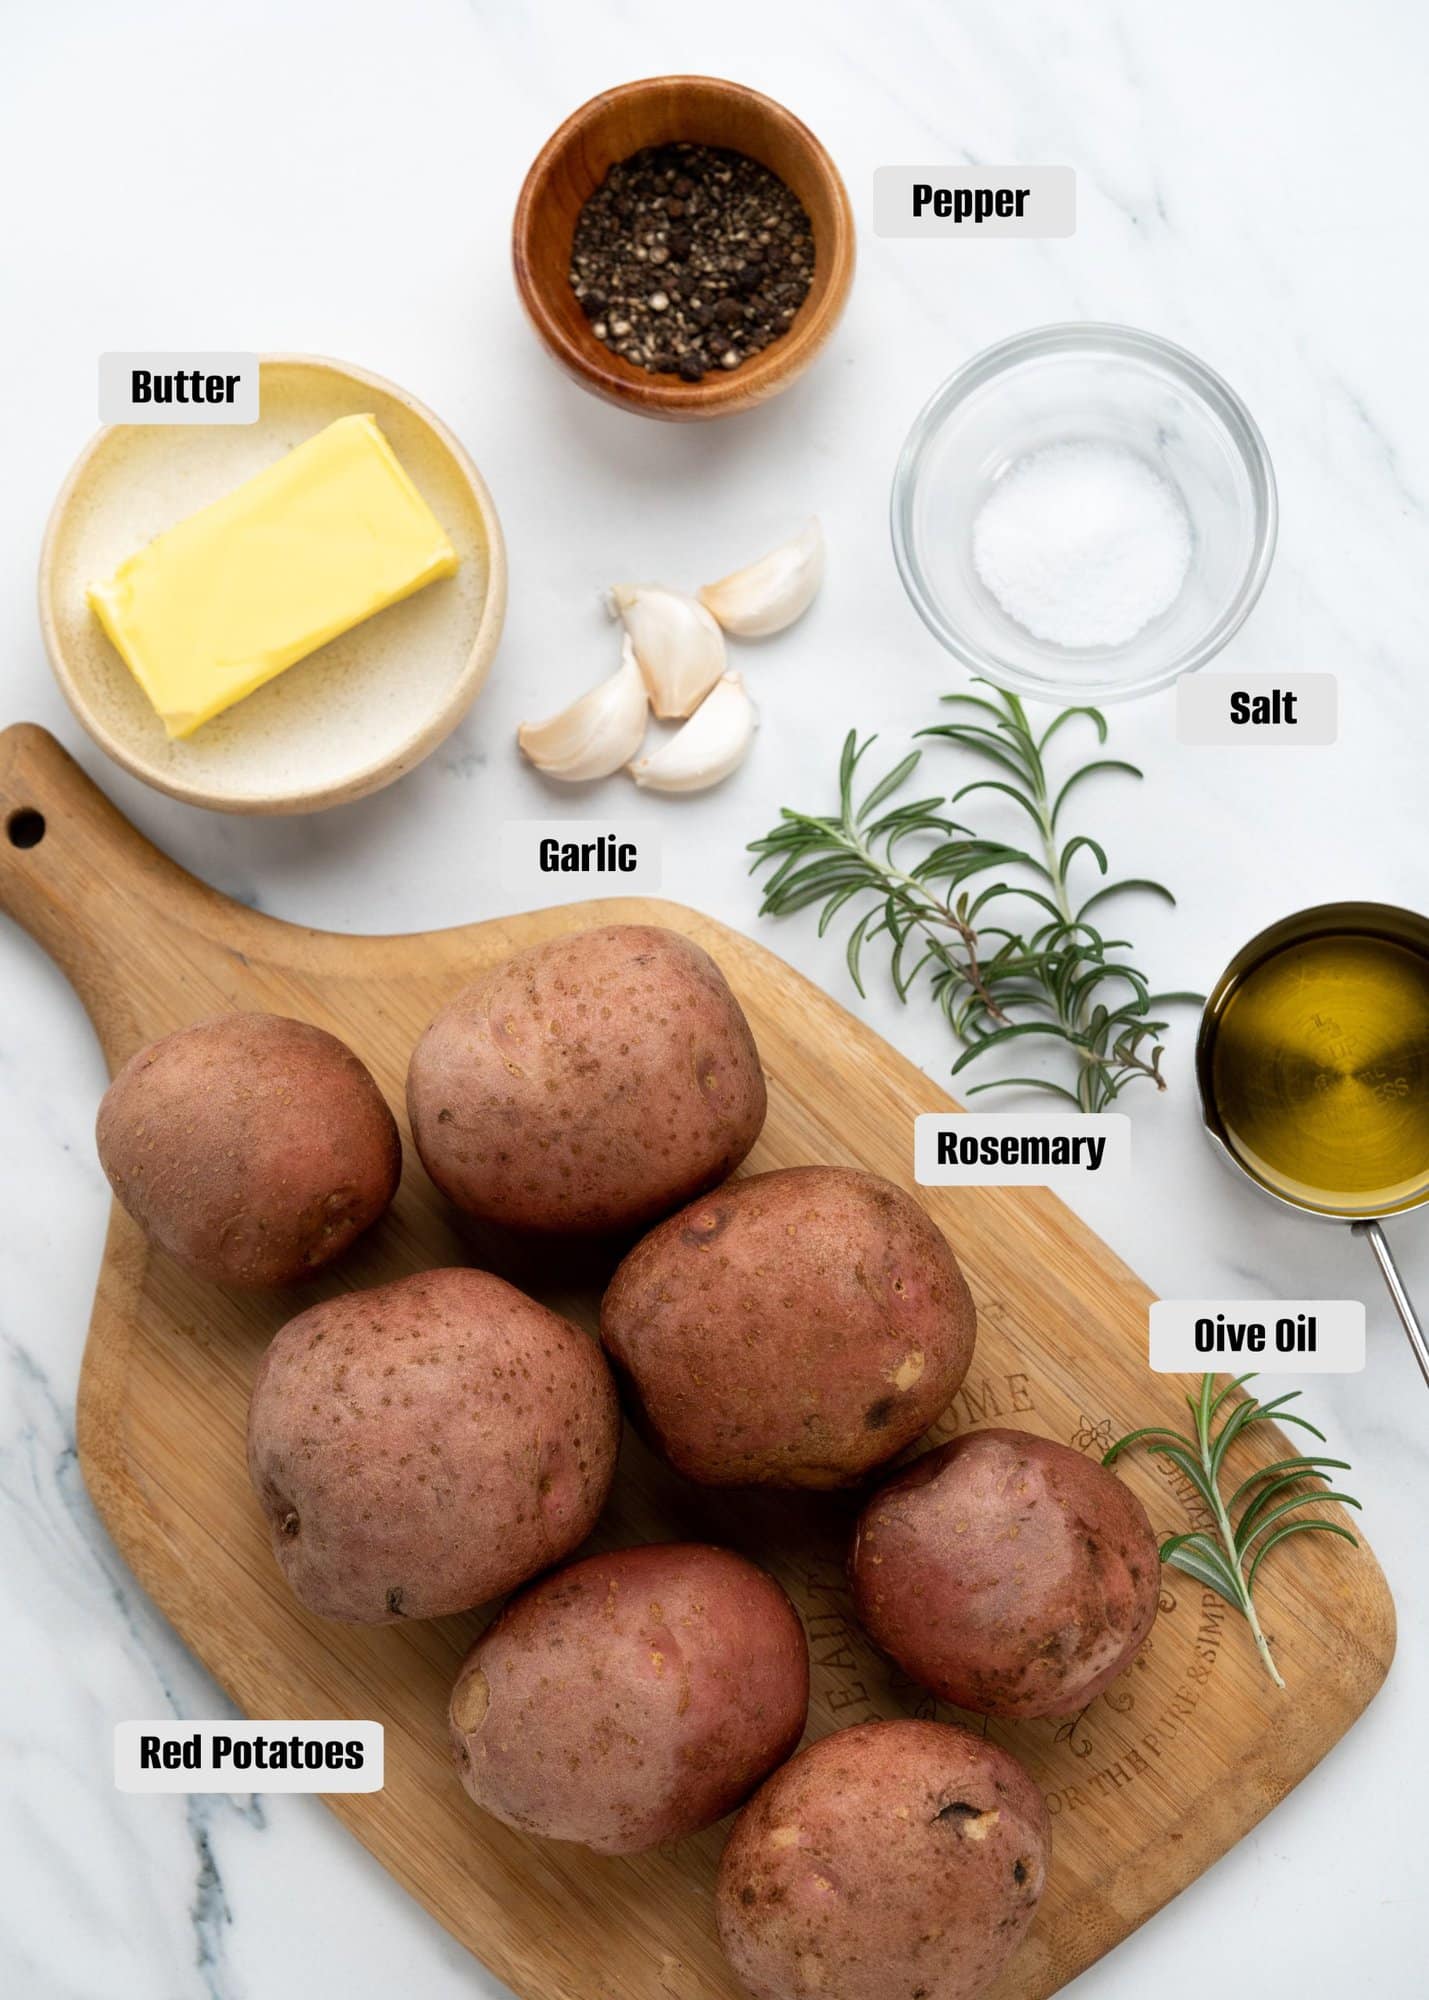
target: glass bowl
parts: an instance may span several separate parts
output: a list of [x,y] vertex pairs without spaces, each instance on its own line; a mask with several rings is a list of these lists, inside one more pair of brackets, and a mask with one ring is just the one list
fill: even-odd
[[[1222,379],[1190,353],[1156,336],[1114,325],[1078,322],[1033,329],[983,351],[940,387],[915,421],[899,460],[892,491],[891,522],[896,561],[913,605],[945,648],[972,671],[1007,689],[1039,698],[1115,700],[1158,690],[1209,661],[1239,628],[1260,595],[1273,556],[1277,521],[1276,483],[1266,446],[1246,407]],[[1191,554],[1185,581],[1172,604],[1118,645],[1064,647],[1033,635],[1006,613],[976,572],[972,553],[973,525],[997,481],[1028,455],[1061,443],[1089,443],[1128,448],[1179,495],[1191,530]]]

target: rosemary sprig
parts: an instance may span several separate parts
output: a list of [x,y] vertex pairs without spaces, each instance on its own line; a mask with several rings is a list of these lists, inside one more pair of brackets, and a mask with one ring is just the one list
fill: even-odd
[[1346,1462],[1323,1456],[1291,1456],[1254,1471],[1223,1499],[1219,1482],[1228,1450],[1258,1422],[1299,1425],[1324,1444],[1324,1434],[1302,1417],[1284,1408],[1301,1393],[1294,1390],[1263,1404],[1251,1396],[1231,1401],[1253,1374],[1242,1375],[1215,1392],[1213,1374],[1204,1375],[1199,1395],[1186,1397],[1195,1425],[1194,1439],[1164,1427],[1147,1427],[1123,1437],[1104,1454],[1105,1467],[1130,1447],[1147,1441],[1149,1452],[1166,1457],[1187,1478],[1210,1515],[1213,1526],[1171,1536],[1161,1544],[1160,1559],[1216,1593],[1245,1616],[1266,1671],[1278,1687],[1285,1687],[1260,1625],[1253,1596],[1256,1575],[1269,1551],[1296,1533],[1328,1532],[1358,1546],[1356,1537],[1342,1524],[1296,1511],[1313,1502],[1333,1501],[1359,1510],[1358,1500],[1332,1489],[1329,1472],[1350,1469]]
[[[1142,773],[1122,760],[1096,758],[1075,767],[1053,787],[1045,755],[1054,735],[1077,717],[1089,722],[1104,745],[1108,726],[1098,710],[1082,707],[1060,711],[1038,736],[1017,696],[993,689],[989,695],[952,695],[943,699],[977,714],[919,732],[954,744],[998,768],[998,776],[975,779],[952,795],[895,799],[918,771],[922,753],[914,749],[856,800],[858,767],[873,741],[848,733],[840,762],[838,814],[817,816],[785,809],[771,832],[750,844],[754,871],[770,863],[760,915],[785,915],[818,902],[820,936],[847,904],[859,909],[845,952],[851,976],[861,995],[863,947],[882,936],[890,943],[892,984],[903,1002],[925,971],[935,999],[964,1047],[953,1074],[990,1050],[1025,1037],[1052,1037],[1071,1048],[1078,1062],[1073,1084],[1028,1075],[979,1083],[969,1093],[1012,1085],[1049,1091],[1086,1111],[1102,1110],[1134,1079],[1163,1084],[1160,1009],[1198,995],[1151,992],[1143,975],[1124,957],[1129,941],[1103,937],[1088,913],[1115,894],[1142,889],[1175,903],[1166,887],[1144,879],[1096,880],[1089,895],[1074,887],[1089,865],[1107,877],[1107,853],[1086,833],[1064,838],[1058,826],[1069,794],[1095,772]],[[1035,851],[977,837],[946,811],[982,790],[1012,797],[1036,829]]]

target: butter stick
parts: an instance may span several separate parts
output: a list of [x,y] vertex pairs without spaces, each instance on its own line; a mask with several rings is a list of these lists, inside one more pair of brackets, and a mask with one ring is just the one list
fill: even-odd
[[87,599],[172,738],[183,738],[309,654],[360,622],[458,568],[457,553],[370,414],[339,419],[229,494],[161,534],[123,562],[108,581],[90,586]]

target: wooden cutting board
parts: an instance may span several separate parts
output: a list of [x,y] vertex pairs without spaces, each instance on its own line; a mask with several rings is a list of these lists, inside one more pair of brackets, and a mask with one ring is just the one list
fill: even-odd
[[[710,1890],[723,1830],[642,1857],[612,1861],[514,1835],[467,1803],[448,1760],[444,1710],[455,1665],[483,1621],[475,1616],[368,1630],[321,1623],[298,1609],[278,1574],[243,1465],[247,1388],[263,1346],[286,1317],[327,1293],[454,1261],[487,1261],[591,1327],[608,1262],[588,1253],[527,1268],[460,1232],[409,1147],[394,1211],[334,1276],[278,1297],[252,1297],[207,1287],[149,1250],[123,1212],[113,1213],[83,1367],[78,1408],[79,1458],[93,1499],[141,1583],[243,1711],[262,1718],[373,1718],[386,1725],[386,1789],[329,1803],[386,1868],[526,2000],[735,2000],[715,1939]],[[408,1051],[433,1012],[482,967],[521,946],[606,921],[658,921],[695,938],[717,957],[749,1014],[770,1082],[770,1116],[750,1170],[825,1160],[858,1165],[910,1185],[913,1114],[950,1108],[945,1095],[882,1041],[762,947],[679,905],[631,900],[551,910],[409,937],[341,937],[281,923],[230,902],[187,875],[138,835],[43,730],[21,725],[0,736],[0,902],[63,967],[87,1006],[111,1069],[159,1033],[232,1008],[268,1008],[313,1020],[350,1042],[400,1109]],[[1158,1625],[1136,1665],[1075,1723],[991,1724],[1042,1785],[1054,1820],[1051,1884],[1030,1937],[995,1989],[998,2000],[1039,2000],[1059,1989],[1208,1867],[1285,1795],[1363,1711],[1384,1678],[1394,1646],[1393,1602],[1373,1556],[1330,1537],[1309,1537],[1278,1553],[1263,1570],[1262,1616],[1289,1688],[1280,1695],[1261,1673],[1244,1627],[1219,1601],[1168,1570]],[[1066,1208],[1037,1189],[920,1191],[958,1252],[979,1303],[975,1364],[940,1433],[997,1420],[1099,1453],[1115,1434],[1156,1420],[1182,1421],[1184,1381],[1147,1372],[1147,1290]],[[893,1675],[852,1625],[841,1565],[854,1506],[849,1497],[710,1494],[680,1482],[629,1437],[600,1543],[700,1537],[732,1545],[775,1571],[803,1610],[815,1663],[811,1735],[876,1716],[946,1712]],[[1185,1494],[1143,1457],[1125,1468],[1160,1532],[1186,1525]],[[1174,1209],[1174,1193],[1143,1187],[1138,1197]],[[1262,1436],[1260,1463],[1284,1454]]]

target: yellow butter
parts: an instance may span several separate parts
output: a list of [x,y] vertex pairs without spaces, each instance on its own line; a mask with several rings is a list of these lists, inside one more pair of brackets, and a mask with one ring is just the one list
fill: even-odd
[[108,581],[90,586],[87,597],[105,630],[173,737],[182,738],[301,659],[377,612],[458,569],[457,553],[370,415],[353,415],[334,422],[228,495],[166,531],[123,562]]

